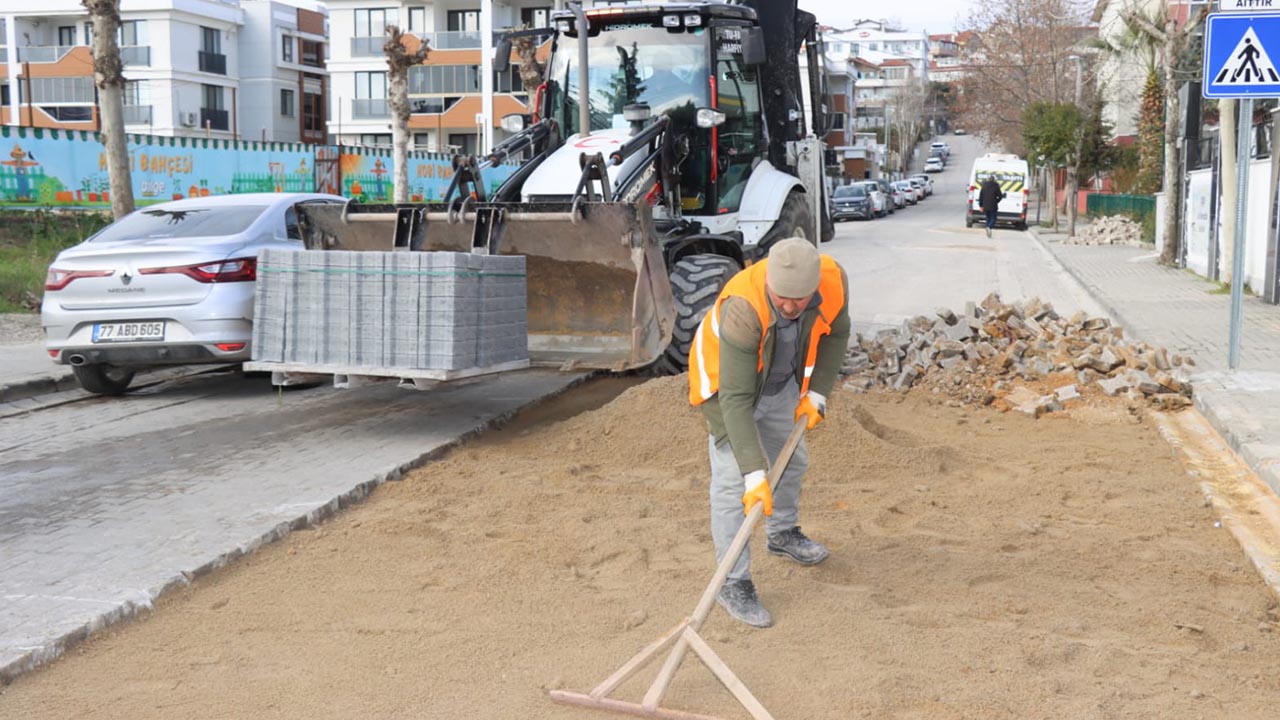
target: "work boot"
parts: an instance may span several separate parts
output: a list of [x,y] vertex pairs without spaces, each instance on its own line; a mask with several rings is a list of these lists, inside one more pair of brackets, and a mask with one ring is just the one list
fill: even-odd
[[828,558],[829,552],[825,546],[809,539],[801,531],[797,526],[781,532],[769,534],[767,548],[771,554],[786,556],[803,565],[815,565]]
[[986,237],[991,239],[992,235],[992,231],[990,227],[986,227]]
[[770,627],[773,622],[769,613],[760,602],[751,579],[728,579],[717,595],[717,603],[727,611],[729,615],[738,620],[752,626],[762,628]]

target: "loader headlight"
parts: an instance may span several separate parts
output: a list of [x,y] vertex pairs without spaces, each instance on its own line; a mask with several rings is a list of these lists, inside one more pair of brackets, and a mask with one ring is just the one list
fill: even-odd
[[681,17],[678,15],[666,15],[662,17],[664,27],[679,27],[681,24]]
[[695,14],[693,15],[686,15],[683,19],[683,24],[687,27],[694,27],[702,25],[702,19],[700,15]]
[[709,108],[700,108],[696,114],[696,122],[697,126],[704,129],[718,127],[724,123],[726,119],[725,113]]
[[556,22],[556,30],[562,33],[567,33],[571,31],[572,27],[571,21],[567,20],[560,20]]
[[527,116],[517,113],[504,115],[500,121],[500,125],[503,130],[510,133],[517,133],[523,131],[527,125]]

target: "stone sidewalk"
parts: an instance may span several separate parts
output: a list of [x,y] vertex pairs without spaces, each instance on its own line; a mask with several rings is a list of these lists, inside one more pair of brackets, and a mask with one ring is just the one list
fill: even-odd
[[1280,308],[1246,295],[1244,306],[1240,366],[1234,373],[1228,369],[1230,295],[1221,293],[1219,286],[1188,271],[1159,265],[1154,249],[1119,246],[1090,246],[1064,245],[1065,234],[1033,229],[1031,233],[1084,288],[1134,337],[1192,357],[1197,364],[1193,379],[1196,405],[1220,433],[1271,488],[1280,494]]

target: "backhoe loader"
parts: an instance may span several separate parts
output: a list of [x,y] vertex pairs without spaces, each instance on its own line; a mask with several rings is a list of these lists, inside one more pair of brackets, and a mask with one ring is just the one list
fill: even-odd
[[[299,206],[299,223],[308,249],[443,251],[525,255],[527,269],[529,354],[533,363],[618,371],[652,365],[671,373],[684,370],[695,328],[728,279],[783,238],[799,234],[816,243],[833,235],[823,183],[825,117],[816,19],[791,0],[745,0],[741,2],[607,6],[584,10],[574,4],[550,17],[551,52],[528,114],[503,117],[502,127],[515,133],[483,156],[455,156],[453,181],[443,202],[403,205]],[[518,169],[493,192],[486,192],[485,170],[515,160]],[[495,68],[505,69],[511,58],[511,35],[498,42]],[[808,52],[808,78],[801,78],[799,53]],[[804,107],[805,81],[812,107]]]

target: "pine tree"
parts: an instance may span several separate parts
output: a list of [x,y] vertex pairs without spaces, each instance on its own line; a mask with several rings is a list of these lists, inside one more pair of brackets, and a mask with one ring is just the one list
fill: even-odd
[[1143,90],[1138,120],[1138,148],[1139,160],[1136,187],[1138,194],[1152,194],[1160,190],[1162,182],[1165,105],[1164,90],[1157,73],[1153,67],[1148,73]]

